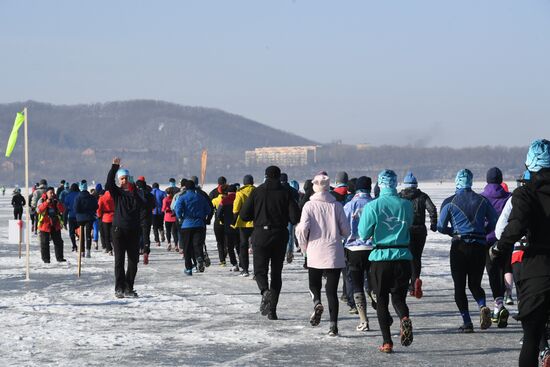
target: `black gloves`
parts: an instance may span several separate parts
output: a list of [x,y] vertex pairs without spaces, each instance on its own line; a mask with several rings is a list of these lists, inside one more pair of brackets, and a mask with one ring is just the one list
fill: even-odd
[[489,252],[489,256],[491,261],[493,261],[501,255],[502,251],[498,249],[498,242],[496,242],[490,247]]

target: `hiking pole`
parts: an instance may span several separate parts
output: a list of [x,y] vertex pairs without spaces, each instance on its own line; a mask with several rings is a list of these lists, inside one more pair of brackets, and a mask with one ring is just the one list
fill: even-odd
[[79,244],[78,255],[78,263],[77,268],[78,273],[77,275],[79,279],[81,275],[82,250],[84,245],[84,235],[83,235],[85,231],[84,226],[81,225],[80,228]]

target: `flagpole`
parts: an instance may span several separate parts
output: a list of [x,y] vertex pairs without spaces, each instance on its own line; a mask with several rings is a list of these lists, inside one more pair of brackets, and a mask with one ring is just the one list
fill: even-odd
[[26,106],[24,109],[24,136],[25,158],[25,175],[26,195],[27,199],[26,212],[26,272],[26,281],[30,280],[30,234],[31,230],[30,225],[30,202],[29,198],[30,194],[29,185],[29,170],[28,147],[28,112]]

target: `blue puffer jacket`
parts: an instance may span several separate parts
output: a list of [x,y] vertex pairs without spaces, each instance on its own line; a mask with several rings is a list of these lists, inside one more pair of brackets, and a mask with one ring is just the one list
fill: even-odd
[[75,217],[75,213],[73,209],[74,203],[79,193],[78,191],[70,191],[64,198],[63,203],[67,211],[68,218],[74,219]]
[[98,206],[98,200],[87,191],[80,191],[74,202],[73,209],[77,222],[95,221],[96,217],[96,213]]
[[206,224],[206,219],[209,215],[211,211],[211,208],[206,198],[202,195],[191,189],[187,189],[184,194],[179,196],[176,203],[175,208],[176,217],[179,218],[182,223],[181,229],[196,228],[203,228]]
[[155,208],[153,210],[153,214],[155,215],[159,215],[163,214],[162,209],[162,203],[164,199],[167,195],[166,192],[163,191],[157,188],[153,188],[151,192],[155,198],[156,204]]
[[441,209],[437,228],[440,233],[447,234],[451,236],[460,236],[460,239],[467,243],[477,243],[482,245],[486,245],[486,235],[494,230],[498,216],[495,210],[486,198],[474,192],[470,189],[458,189],[454,195],[444,200]]
[[363,192],[357,192],[349,202],[344,207],[344,211],[351,227],[351,233],[345,242],[345,247],[352,251],[372,249],[372,243],[370,239],[364,241],[359,237],[358,230],[359,221],[364,207],[367,203],[373,200],[369,193]]

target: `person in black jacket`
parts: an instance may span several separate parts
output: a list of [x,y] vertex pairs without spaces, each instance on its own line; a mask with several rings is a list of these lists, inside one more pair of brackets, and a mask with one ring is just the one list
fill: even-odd
[[420,298],[423,296],[422,286],[422,282],[420,278],[421,270],[421,260],[424,247],[426,242],[427,230],[425,223],[426,211],[428,211],[430,219],[430,229],[433,233],[437,231],[437,210],[435,206],[428,195],[417,188],[418,184],[417,180],[412,172],[408,172],[405,177],[403,183],[404,189],[399,193],[399,197],[409,200],[413,203],[414,214],[413,223],[410,229],[410,239],[409,248],[413,256],[412,265],[411,281],[409,287],[410,295]]
[[[519,359],[519,366],[538,366],[537,358],[540,340],[544,335],[550,307],[550,140],[536,140],[530,146],[525,165],[530,173],[530,180],[523,186],[515,190],[512,197],[512,210],[508,219],[508,223],[504,230],[499,241],[493,245],[490,250],[491,256],[503,256],[514,248],[514,244],[526,236],[526,240],[520,266],[519,277],[516,281],[518,292],[521,296],[521,300],[518,305],[519,314],[517,318],[521,321],[524,334],[522,348]],[[548,365],[549,360],[543,360],[550,356],[547,350],[542,352],[543,365]]]
[[20,188],[18,188],[14,189],[11,205],[13,206],[14,210],[14,219],[17,220],[21,220],[22,218],[23,208],[26,204],[25,198],[21,195],[21,191]]
[[149,261],[150,247],[150,238],[151,228],[153,224],[153,210],[156,206],[156,200],[152,192],[152,188],[146,184],[145,177],[140,176],[136,182],[136,187],[141,191],[146,203],[140,210],[140,255],[142,252],[144,265],[147,265]]
[[300,210],[302,209],[306,202],[307,203],[310,199],[310,198],[314,193],[313,188],[313,184],[311,179],[306,179],[303,185],[304,193],[299,202],[299,206]]
[[[137,271],[137,264],[139,260],[139,239],[140,217],[141,210],[147,203],[142,191],[137,189],[135,185],[130,182],[129,170],[125,169],[120,169],[120,158],[115,157],[107,178],[105,187],[110,193],[113,198],[115,205],[115,209],[113,221],[113,245],[115,260],[115,295],[117,298],[130,297],[137,297],[137,293],[134,290],[134,282]],[[128,266],[125,274],[124,267],[126,252],[128,256]],[[119,179],[120,187],[115,184],[115,176]]]
[[[278,320],[276,309],[282,284],[281,276],[289,234],[287,229],[288,223],[297,224],[300,218],[300,211],[297,203],[292,197],[291,192],[283,187],[280,181],[281,171],[277,166],[270,166],[265,169],[265,182],[256,188],[245,202],[239,214],[244,221],[254,221],[253,244],[253,256],[254,272],[257,284],[262,296],[260,311],[263,316],[267,315],[269,320]],[[271,286],[269,285],[268,274],[270,261],[271,263]]]

